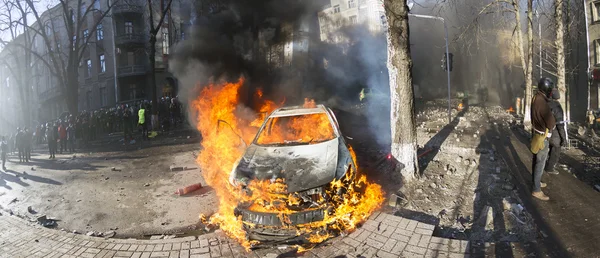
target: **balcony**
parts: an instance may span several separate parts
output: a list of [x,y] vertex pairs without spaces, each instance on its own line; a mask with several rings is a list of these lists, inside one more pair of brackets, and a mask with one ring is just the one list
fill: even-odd
[[120,67],[117,69],[118,77],[133,76],[142,75],[146,74],[147,70],[147,66],[143,65],[133,65],[131,66],[124,66]]
[[134,13],[143,13],[143,11],[142,6],[133,4],[120,4],[112,7],[112,9],[113,13],[117,14]]
[[121,34],[123,35],[119,35],[115,36],[115,43],[118,45],[137,45],[144,44],[145,42],[145,36],[142,34]]

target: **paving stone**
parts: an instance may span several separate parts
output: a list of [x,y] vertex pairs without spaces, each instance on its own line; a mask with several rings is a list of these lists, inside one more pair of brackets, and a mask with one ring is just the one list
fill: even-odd
[[428,249],[432,250],[445,252],[449,252],[449,248],[448,244],[444,243],[438,243],[430,242],[428,246]]
[[198,240],[200,247],[205,247],[209,246],[209,243],[207,239],[201,238],[203,239],[200,239]]
[[386,252],[390,252],[397,243],[399,241],[392,239],[388,239],[380,249]]
[[151,252],[143,252],[140,257],[141,258],[149,258],[151,254]]
[[204,247],[202,248],[198,248],[190,249],[190,254],[198,254],[209,253],[210,251],[209,247]]
[[433,230],[428,229],[416,228],[414,232],[414,233],[430,236],[432,236],[433,232]]
[[406,225],[406,230],[410,231],[414,231],[415,230],[418,223],[418,222],[413,220],[409,220],[407,227]]
[[181,245],[181,249],[190,249],[190,242],[183,242]]
[[417,234],[413,234],[410,238],[409,242],[407,243],[410,245],[417,246],[419,244],[421,237],[421,235]]
[[342,241],[350,246],[355,247],[356,247],[361,244],[360,242],[356,240],[349,237],[345,237]]
[[134,252],[132,256],[129,258],[140,258],[142,254],[142,252]]
[[404,251],[406,251],[418,254],[425,254],[427,250],[426,248],[418,247],[419,246],[414,246],[409,244],[405,247]]
[[173,243],[171,249],[172,250],[180,250],[181,248],[181,243]]
[[431,237],[429,236],[421,236],[421,238],[417,246],[425,248],[427,248],[429,244]]
[[461,252],[461,244],[460,240],[452,239],[451,239],[448,246],[449,246],[449,251],[454,253],[458,253]]
[[210,256],[213,257],[217,257],[221,256],[220,247],[221,246],[211,246],[209,247],[210,251]]
[[180,251],[170,251],[169,254],[169,258],[179,258],[180,253],[178,252]]
[[395,246],[394,246],[390,252],[393,254],[398,255],[400,255],[404,250],[407,244],[408,243],[402,242],[397,242]]
[[355,239],[360,242],[364,242],[372,233],[369,231],[365,231],[367,230],[363,231],[362,232],[359,236],[358,236],[353,239]]
[[426,255],[425,253],[425,258],[446,258],[448,257],[448,253],[444,251],[434,250],[427,250]]
[[199,254],[197,255],[191,255],[190,258],[209,258],[214,257],[209,254]]
[[417,224],[417,228],[425,229],[434,230],[435,228],[435,226],[433,225],[420,222]]
[[400,257],[405,258],[422,258],[425,256],[422,254],[418,254],[406,251],[404,251],[401,255]]
[[131,257],[133,254],[133,252],[129,251],[119,251],[114,255],[117,257]]
[[169,252],[162,251],[160,252],[152,252],[150,257],[153,258],[157,257],[157,258],[161,257],[159,258],[168,258],[169,256]]
[[183,258],[189,258],[190,254],[190,250],[189,250],[185,249],[187,250],[181,250],[180,252],[180,256],[178,257]]

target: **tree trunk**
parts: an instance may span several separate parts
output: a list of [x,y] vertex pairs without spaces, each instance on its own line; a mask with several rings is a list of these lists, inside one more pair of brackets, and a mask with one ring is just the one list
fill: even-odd
[[387,63],[389,74],[391,106],[391,134],[392,138],[391,149],[393,157],[397,159],[403,166],[400,171],[401,175],[406,182],[412,181],[418,171],[417,148],[417,143],[415,123],[415,117],[414,96],[412,84],[412,60],[410,54],[408,14],[408,8],[406,0],[385,0],[386,15],[389,27],[387,36],[388,48],[388,59]]
[[[524,48],[524,42],[522,32],[520,11],[521,11],[518,0],[513,0],[512,2],[513,8],[515,12],[515,17],[516,27],[515,31],[517,35],[517,45],[520,53],[521,65],[523,70],[525,89],[525,103],[524,110],[525,114],[524,119],[524,123],[526,127],[529,127],[531,123],[531,119],[530,108],[532,95],[531,97],[532,90],[531,87],[531,82],[527,81],[528,73],[527,57]],[[528,6],[531,1],[533,0],[528,0]]]
[[71,68],[68,75],[67,82],[67,90],[64,92],[67,106],[68,112],[74,115],[79,113],[78,112],[78,89],[79,85],[78,78],[78,74],[79,73],[72,71],[76,69]]
[[[556,34],[556,38],[555,43],[557,51],[557,87],[560,93],[561,97],[559,101],[564,110],[566,107],[566,76],[565,59],[564,36],[564,31],[563,8],[564,10],[563,0],[555,0],[555,12]],[[569,116],[566,114],[565,118]]]
[[526,117],[528,116],[529,120],[526,121],[530,122],[531,117],[530,111],[532,96],[532,87],[534,83],[533,80],[533,57],[534,53],[533,28],[533,0],[527,0],[527,46],[528,44],[527,53],[527,66],[525,70],[526,96],[525,98],[526,102],[525,111]]
[[155,121],[158,121],[158,94],[155,75],[156,71],[155,62],[156,64],[155,56],[156,58],[156,35],[151,33],[149,43],[150,43],[149,48],[149,62],[150,68],[149,84],[151,88],[152,100],[152,126],[153,130],[155,125],[154,126]]

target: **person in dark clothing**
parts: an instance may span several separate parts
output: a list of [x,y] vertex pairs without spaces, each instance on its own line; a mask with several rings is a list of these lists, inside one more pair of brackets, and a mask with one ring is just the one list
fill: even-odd
[[72,123],[70,123],[66,130],[67,134],[67,147],[69,151],[69,152],[74,153],[75,151],[75,129]]
[[28,127],[24,130],[23,137],[23,142],[24,154],[24,158],[25,162],[29,162],[31,159],[32,138],[33,137],[31,132]]
[[15,145],[18,150],[18,152],[19,162],[23,162],[25,160],[24,143],[24,135],[23,131],[19,128],[17,128],[17,132],[15,136]]
[[8,145],[4,136],[2,136],[0,140],[0,155],[2,162],[2,170],[5,171],[6,171],[6,166],[5,168],[7,154],[8,152]]
[[49,159],[54,159],[57,149],[58,130],[58,126],[56,123],[52,126],[48,126],[47,136],[49,151],[50,155]]
[[61,122],[59,127],[58,128],[59,137],[60,149],[60,154],[67,151],[67,134],[66,127],[65,123],[63,123]]
[[534,154],[532,167],[533,187],[532,196],[545,201],[549,200],[549,198],[540,190],[547,185],[541,181],[549,151],[549,143],[548,138],[552,136],[552,131],[556,125],[556,121],[549,107],[549,97],[551,96],[554,83],[548,78],[541,78],[538,84],[538,90],[532,101],[531,109],[532,131],[532,135],[537,134],[545,136],[544,141],[544,146],[538,153]]
[[549,143],[549,157],[547,163],[545,167],[545,171],[549,174],[559,174],[559,172],[555,170],[555,167],[558,162],[560,155],[561,151],[561,147],[566,146],[568,140],[566,132],[566,121],[564,121],[564,112],[562,107],[558,101],[560,98],[560,92],[555,88],[552,93],[552,98],[553,100],[549,102],[550,109],[554,116],[556,121],[556,126],[553,131]]

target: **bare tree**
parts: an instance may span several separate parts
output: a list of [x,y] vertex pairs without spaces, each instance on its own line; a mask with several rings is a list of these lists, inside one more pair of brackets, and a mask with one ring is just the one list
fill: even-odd
[[[526,69],[524,69],[525,77],[525,110],[524,122],[527,127],[531,122],[531,116],[530,109],[532,97],[533,75],[533,14],[533,0],[527,0],[527,45],[528,49],[526,55],[527,56]],[[518,5],[517,0],[513,0],[513,5]],[[520,39],[520,45],[522,46],[524,43]],[[518,9],[517,10],[516,14],[518,18],[519,16]],[[520,19],[517,18],[517,23],[520,24]],[[520,27],[518,27],[518,28],[520,32]]]
[[554,0],[555,15],[556,35],[555,45],[556,49],[557,75],[557,87],[561,95],[561,97],[559,101],[563,108],[566,108],[566,77],[565,56],[564,33],[565,32],[564,25],[564,20],[563,13],[564,5],[563,0]]
[[[156,74],[156,46],[157,36],[158,32],[162,29],[164,21],[169,15],[172,3],[173,0],[168,0],[168,2],[160,1],[158,5],[151,0],[147,0],[148,16],[149,14],[148,25],[149,39],[148,54],[150,69],[149,84],[151,88],[152,94],[152,102],[154,105],[152,112],[153,121],[158,121],[158,96],[155,72]],[[155,13],[159,14],[158,21],[155,25]]]
[[2,28],[0,30],[9,35],[10,37],[8,41],[0,39],[0,43],[7,55],[0,59],[1,64],[5,66],[12,78],[18,88],[21,116],[24,126],[32,126],[32,86],[35,75],[31,71],[31,66],[34,64],[31,53],[20,48],[15,44],[20,44],[30,48],[33,46],[33,37],[28,31],[27,27],[21,24],[27,24],[27,17],[30,13],[28,8],[19,8],[20,2],[7,0],[2,0],[0,8],[0,23]]
[[[60,0],[60,4],[41,14],[37,9],[35,0],[15,0],[16,6],[21,13],[30,13],[34,20],[34,24],[29,24],[23,19],[19,24],[25,27],[27,32],[33,37],[40,37],[43,45],[43,50],[37,49],[31,45],[16,43],[19,47],[28,52],[45,66],[58,82],[60,91],[65,99],[69,113],[78,113],[79,65],[88,47],[94,43],[94,35],[98,26],[109,13],[111,8],[120,0],[107,1],[105,10],[101,10],[99,0],[92,1],[87,5],[81,0]],[[89,18],[93,16],[93,22],[91,28],[83,32]]]
[[408,8],[406,0],[384,0],[388,29],[387,42],[388,40],[388,65],[390,86],[391,108],[391,128],[392,144],[391,148],[392,154],[398,161],[404,165],[401,172],[402,177],[408,182],[412,180],[418,172],[417,143],[415,121],[415,114],[414,97],[412,81],[412,61],[410,53],[409,31],[408,18]]

